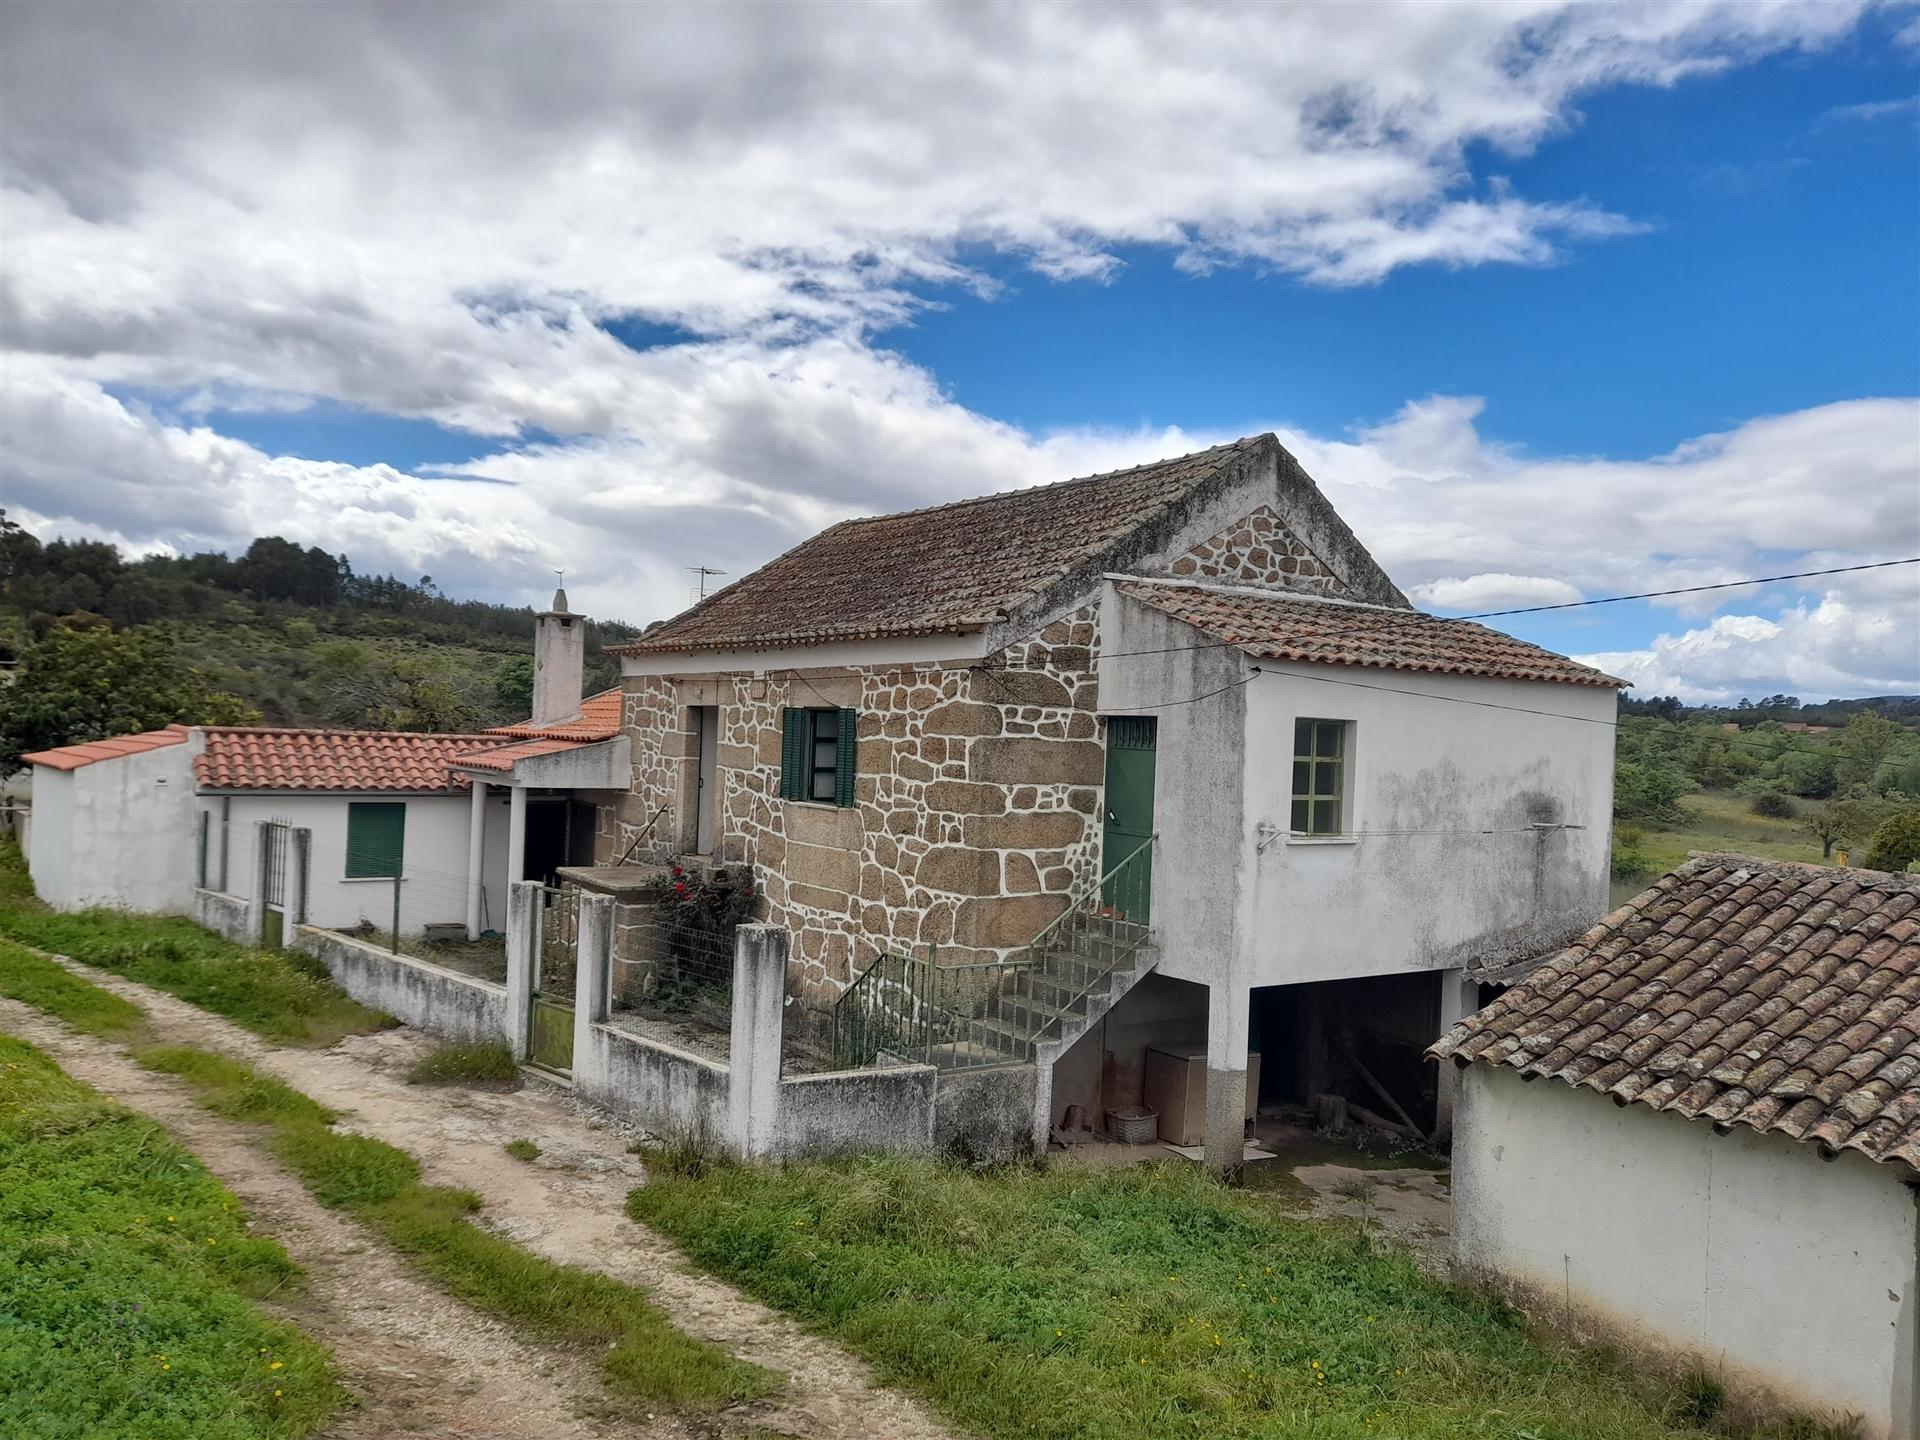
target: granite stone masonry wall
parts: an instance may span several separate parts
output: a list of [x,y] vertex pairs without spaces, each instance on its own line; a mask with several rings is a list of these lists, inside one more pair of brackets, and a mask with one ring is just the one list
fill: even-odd
[[1172,563],[1168,572],[1175,577],[1223,581],[1241,585],[1337,597],[1346,597],[1349,588],[1268,506],[1262,506]]
[[[719,862],[752,864],[763,918],[790,930],[789,990],[810,1010],[824,1010],[881,951],[922,954],[937,946],[943,963],[1009,958],[1020,951],[1099,876],[1105,764],[1104,723],[1097,714],[1098,604],[1088,600],[982,661],[903,665],[629,677],[625,683],[625,724],[632,741],[633,791],[602,811],[598,858],[603,862],[622,853],[661,805],[675,806],[633,858],[656,861],[687,850],[698,763],[692,706],[718,706]],[[1169,572],[1321,594],[1341,594],[1342,582],[1264,506],[1171,563]],[[852,707],[859,712],[854,804],[847,808],[780,798],[781,711],[787,707]]]

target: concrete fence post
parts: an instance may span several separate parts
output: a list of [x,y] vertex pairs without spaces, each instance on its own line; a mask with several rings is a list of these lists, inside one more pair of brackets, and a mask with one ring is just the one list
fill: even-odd
[[772,1154],[777,1146],[788,936],[781,926],[755,923],[736,928],[729,1069],[728,1123],[730,1143],[741,1154],[748,1157]]
[[577,953],[574,1005],[574,1033],[573,1052],[576,1075],[591,1050],[591,1026],[609,1017],[610,967],[614,933],[614,897],[607,895],[581,892],[578,900]]
[[239,943],[258,948],[264,940],[270,865],[269,838],[271,821],[258,821],[254,827],[253,881],[245,912],[244,933]]
[[534,962],[538,938],[537,931],[540,915],[540,884],[536,881],[516,881],[509,885],[507,913],[507,967],[505,1021],[506,1039],[517,1062],[527,1058]]

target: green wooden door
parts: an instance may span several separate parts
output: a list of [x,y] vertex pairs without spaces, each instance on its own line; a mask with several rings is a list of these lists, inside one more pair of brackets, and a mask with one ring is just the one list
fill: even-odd
[[1106,810],[1103,843],[1103,902],[1125,913],[1128,918],[1144,924],[1150,919],[1151,852],[1140,854],[1116,874],[1116,868],[1150,839],[1154,832],[1154,785],[1158,721],[1153,717],[1117,716],[1107,720]]

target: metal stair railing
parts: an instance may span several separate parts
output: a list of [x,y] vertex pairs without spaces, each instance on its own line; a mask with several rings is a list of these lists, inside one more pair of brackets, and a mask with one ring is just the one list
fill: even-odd
[[[1085,1004],[1148,939],[1147,925],[1129,917],[1144,911],[1153,834],[1107,871],[1011,960],[939,965],[937,950],[927,960],[882,951],[835,1002],[833,1028],[834,1064],[851,1069],[871,1064],[884,1053],[950,1070],[1032,1061],[1039,1041],[1058,1035],[1067,1017]],[[1051,997],[1044,1002],[1036,992],[1043,985]]]

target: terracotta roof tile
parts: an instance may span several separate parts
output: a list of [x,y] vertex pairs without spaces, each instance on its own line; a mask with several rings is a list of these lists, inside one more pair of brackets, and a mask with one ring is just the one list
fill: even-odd
[[456,759],[459,766],[505,772],[513,770],[516,761],[581,748],[587,741],[554,738],[550,739],[532,739],[459,755]]
[[501,743],[492,735],[221,727],[206,729],[206,749],[194,762],[199,785],[210,790],[439,792],[467,789],[470,781],[450,768],[456,756]]
[[1277,439],[1265,434],[1185,456],[1125,470],[833,526],[635,641],[608,650],[628,654],[745,647],[766,648],[893,636],[968,632],[991,625],[1083,565],[1110,554],[1127,536],[1212,481],[1235,473],[1242,463],[1279,450]]
[[101,761],[184,743],[190,735],[190,728],[183,725],[170,725],[164,729],[92,742],[87,742],[26,754],[21,757],[24,762],[55,770],[70,771]]
[[[1920,876],[1700,854],[1616,911],[1526,980],[1453,1028],[1428,1051],[1435,1057],[1509,1065],[1530,1076],[1550,1076],[1629,1102],[1803,1140],[1829,1153],[1852,1149],[1875,1161],[1920,1166]],[[1564,1010],[1568,995],[1602,996],[1604,1008]],[[1561,1014],[1578,1015],[1578,1028],[1552,1023]]]
[[1142,581],[1119,581],[1117,590],[1258,658],[1617,687],[1627,683],[1558,654],[1469,621],[1439,618],[1411,610],[1246,591]]
[[489,733],[497,735],[592,742],[614,738],[619,733],[622,723],[623,700],[621,690],[614,688],[583,699],[580,718],[537,727],[530,722],[496,727]]

